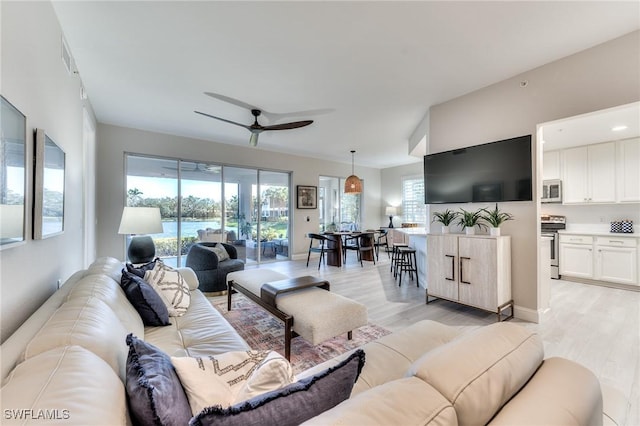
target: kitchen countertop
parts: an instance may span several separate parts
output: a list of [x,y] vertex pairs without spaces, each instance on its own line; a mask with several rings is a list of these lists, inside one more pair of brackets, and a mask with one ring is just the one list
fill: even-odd
[[640,232],[628,233],[614,233],[605,231],[591,230],[581,230],[559,230],[558,232],[559,234],[574,235],[583,235],[598,236],[621,237],[627,237],[640,238]]
[[404,233],[410,236],[425,236],[429,234],[429,232],[423,227],[414,227],[412,228],[393,228],[393,229]]

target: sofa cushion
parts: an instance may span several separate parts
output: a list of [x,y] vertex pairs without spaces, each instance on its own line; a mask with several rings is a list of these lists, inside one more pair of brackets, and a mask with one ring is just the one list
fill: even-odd
[[515,324],[502,322],[479,328],[427,353],[414,363],[408,371],[408,375],[414,375],[430,384],[453,404],[460,424],[486,424],[493,416],[530,378],[543,361],[543,348],[541,339],[536,333]]
[[443,396],[427,383],[415,377],[394,380],[360,393],[346,400],[335,407],[307,421],[302,425],[309,426],[316,425],[320,426],[329,425],[423,425],[439,426],[446,425],[457,425],[457,418],[454,408]]
[[158,348],[130,334],[126,337],[126,342],[129,347],[127,362],[126,390],[132,416],[139,425],[183,425],[187,424],[192,415],[187,398],[169,357]]
[[150,284],[161,296],[169,312],[169,316],[176,317],[184,315],[189,307],[190,303],[190,290],[179,271],[167,265],[165,265],[160,259],[156,259],[154,268],[145,272],[144,280]]
[[124,381],[126,360],[127,354],[126,347],[123,343],[128,333],[112,310],[102,301],[93,297],[85,299],[74,299],[65,303],[51,316],[47,322],[27,345],[21,360],[26,360],[51,349],[71,345],[78,345],[92,352],[104,360]]
[[262,351],[234,351],[214,356],[202,357],[172,357],[171,360],[189,400],[193,414],[197,414],[205,408],[214,405],[226,407],[264,393],[281,388],[292,383],[294,379],[293,369],[288,361],[276,352]]
[[[0,392],[0,398],[3,414],[2,425],[53,423],[52,418],[61,423],[83,425],[123,425],[128,423],[124,386],[122,382],[109,365],[93,353],[79,346],[61,346],[36,355],[17,365],[7,378]],[[21,414],[28,417],[18,418]]]
[[162,326],[169,325],[169,313],[165,303],[162,298],[152,286],[143,279],[138,276],[123,269],[122,272],[121,285],[127,298],[136,310],[141,318],[144,325],[151,326]]
[[146,272],[153,269],[155,266],[157,258],[152,261],[147,263],[135,265],[127,262],[126,267],[127,271],[140,277],[140,278],[144,278]]
[[261,426],[267,424],[272,424],[281,426],[290,425],[297,425],[335,406],[349,397],[351,390],[364,364],[365,356],[363,350],[358,350],[341,363],[318,375],[306,378],[279,390],[267,393],[225,409],[219,406],[208,407],[191,420],[190,425],[197,426],[213,424],[247,426]]
[[84,272],[84,276],[95,275],[107,275],[116,282],[119,282],[121,269],[122,269],[122,263],[117,259],[110,257],[102,257],[95,260]]
[[603,423],[603,401],[598,379],[590,370],[572,361],[561,358],[550,358],[545,361],[524,388],[507,403],[490,423],[492,425],[559,425],[598,425]]
[[138,335],[143,335],[144,329],[143,322],[139,314],[134,307],[129,301],[119,283],[113,280],[109,276],[103,275],[88,275],[83,278],[70,290],[65,299],[65,301],[82,298],[94,297],[99,299],[108,305],[114,312],[128,331]]
[[171,356],[184,356],[201,357],[219,354],[231,351],[243,351],[251,349],[247,344],[224,318],[220,312],[213,307],[208,299],[199,291],[193,291],[190,306],[187,314],[181,317],[171,317],[171,325],[164,327],[146,327],[144,340],[157,346]]

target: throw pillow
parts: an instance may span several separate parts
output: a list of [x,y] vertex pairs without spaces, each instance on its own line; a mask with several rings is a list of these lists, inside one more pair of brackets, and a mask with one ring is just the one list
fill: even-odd
[[187,398],[168,356],[156,347],[129,334],[126,339],[129,350],[126,367],[126,377],[125,386],[131,414],[138,425],[184,425],[188,423],[192,415]]
[[365,353],[361,350],[357,350],[349,357],[339,364],[317,375],[303,379],[284,388],[261,395],[239,404],[226,408],[219,406],[208,407],[191,419],[189,426],[218,425],[258,426],[272,424],[281,426],[288,425],[298,425],[332,408],[348,398],[363,366],[365,361]]
[[126,265],[127,271],[136,275],[140,277],[140,278],[144,278],[145,272],[149,270],[151,270],[155,267],[155,263],[158,259],[157,257],[154,261],[138,266],[132,265],[134,264],[128,263]]
[[170,357],[184,388],[194,415],[200,412],[206,407],[213,405],[227,407],[237,402],[239,397],[244,398],[250,398],[254,393],[271,391],[287,385],[294,381],[293,371],[288,361],[275,352],[263,351],[236,351],[205,357]]
[[146,282],[142,278],[123,269],[121,279],[121,285],[127,298],[139,314],[145,326],[165,326],[170,324],[169,319],[169,313],[163,301],[157,292]]
[[157,292],[161,297],[167,308],[170,316],[178,317],[185,314],[190,304],[190,300],[191,296],[189,288],[179,271],[166,265],[160,259],[156,259],[154,268],[145,272],[144,278]]
[[218,258],[218,261],[221,262],[230,259],[230,257],[224,246],[222,244],[216,243],[216,245],[214,246],[202,246],[209,250],[215,253]]

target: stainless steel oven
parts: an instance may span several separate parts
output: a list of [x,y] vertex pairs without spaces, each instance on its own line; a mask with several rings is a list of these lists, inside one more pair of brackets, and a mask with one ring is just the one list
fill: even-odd
[[561,180],[555,180],[544,180],[542,189],[541,202],[544,203],[562,203],[562,184]]
[[559,270],[559,242],[558,231],[566,229],[566,216],[550,215],[541,215],[541,235],[553,238],[549,241],[551,245],[550,250],[551,254],[550,258],[551,270],[551,279],[560,279]]

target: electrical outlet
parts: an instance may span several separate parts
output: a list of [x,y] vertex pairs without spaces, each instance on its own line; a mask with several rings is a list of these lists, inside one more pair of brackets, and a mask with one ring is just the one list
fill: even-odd
[[600,217],[600,221],[601,223],[605,223],[605,218],[604,217]]

